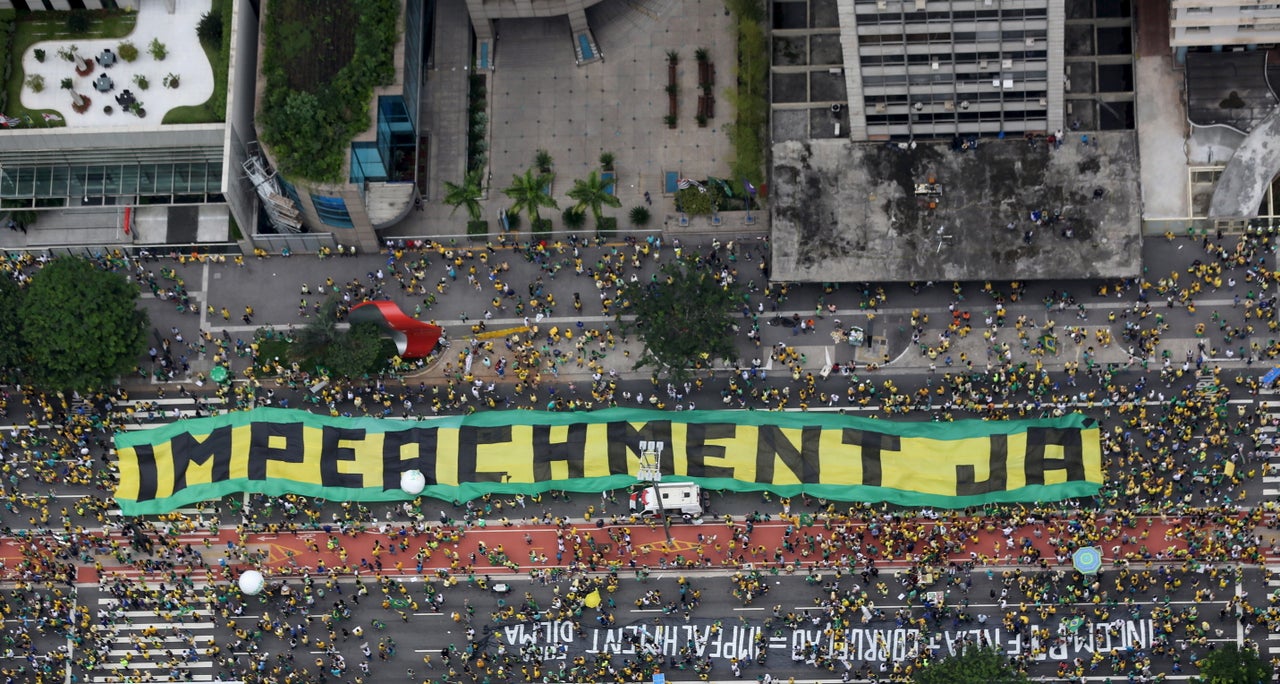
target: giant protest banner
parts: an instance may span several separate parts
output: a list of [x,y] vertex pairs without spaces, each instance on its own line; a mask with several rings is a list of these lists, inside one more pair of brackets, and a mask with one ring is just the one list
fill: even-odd
[[592,493],[635,484],[644,441],[663,442],[662,481],[694,481],[708,488],[743,491],[767,490],[786,497],[803,493],[840,501],[882,501],[911,506],[961,507],[992,502],[1050,501],[1096,494],[1102,482],[1100,435],[1095,421],[1077,413],[1060,418],[1016,421],[894,422],[823,413],[695,411],[677,413],[617,408],[587,413],[499,411],[413,421],[372,418],[335,418],[294,410],[260,408],[115,435],[121,480],[115,495],[124,515],[163,513],[191,503],[247,490],[276,496],[291,493],[343,501],[390,501],[410,498],[400,489],[401,473],[416,469],[426,476],[425,496],[463,501],[489,493],[535,493],[553,489]]

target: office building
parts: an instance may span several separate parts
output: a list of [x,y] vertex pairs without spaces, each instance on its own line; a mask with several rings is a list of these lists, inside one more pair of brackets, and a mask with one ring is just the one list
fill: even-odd
[[1170,46],[1177,49],[1230,46],[1256,47],[1280,42],[1280,2],[1259,2],[1252,0],[1171,0],[1170,11]]
[[1063,126],[1063,40],[1064,0],[854,0],[839,3],[839,26],[849,111],[849,136],[854,140],[936,139],[970,135],[1020,134],[1027,131],[1055,131]]

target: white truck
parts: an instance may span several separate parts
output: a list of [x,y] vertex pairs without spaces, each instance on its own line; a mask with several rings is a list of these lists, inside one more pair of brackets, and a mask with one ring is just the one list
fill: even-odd
[[[699,485],[692,483],[659,483],[633,492],[630,496],[630,511],[646,516],[660,517],[664,511],[668,515],[680,516],[690,520],[700,518],[703,512],[703,493]],[[660,505],[655,491],[660,491],[662,499]]]

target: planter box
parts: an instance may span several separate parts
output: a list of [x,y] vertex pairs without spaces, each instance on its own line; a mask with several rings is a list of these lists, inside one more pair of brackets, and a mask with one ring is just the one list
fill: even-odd
[[669,96],[669,114],[672,118],[677,116],[677,96],[673,94]]
[[478,242],[482,242],[488,239],[488,220],[477,220],[475,221],[468,221],[467,226],[467,234],[471,240]]

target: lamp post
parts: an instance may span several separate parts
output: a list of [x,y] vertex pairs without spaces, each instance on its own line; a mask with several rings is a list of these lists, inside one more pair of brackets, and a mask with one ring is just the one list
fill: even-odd
[[637,475],[638,481],[651,483],[658,505],[663,524],[665,536],[668,543],[672,542],[669,523],[660,489],[660,485],[662,477],[661,468],[661,455],[666,443],[659,441],[642,441],[640,445],[641,459],[641,465]]

